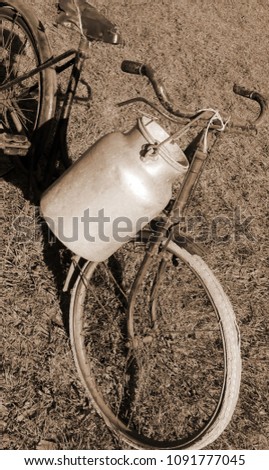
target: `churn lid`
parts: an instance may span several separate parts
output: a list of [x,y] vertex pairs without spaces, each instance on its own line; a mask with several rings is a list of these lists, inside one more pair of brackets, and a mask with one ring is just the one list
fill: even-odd
[[138,126],[145,139],[151,144],[158,144],[163,143],[160,148],[160,155],[169,163],[176,168],[178,168],[178,164],[186,169],[188,168],[189,164],[186,156],[180,147],[177,143],[168,142],[163,142],[170,137],[168,133],[153,119],[146,116],[142,116],[142,117],[138,119]]

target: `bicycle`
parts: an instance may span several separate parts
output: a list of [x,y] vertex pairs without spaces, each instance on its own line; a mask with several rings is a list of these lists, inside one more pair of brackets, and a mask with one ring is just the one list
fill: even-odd
[[[221,132],[254,131],[263,121],[267,107],[266,100],[258,93],[235,87],[234,92],[254,100],[260,105],[260,114],[254,123],[235,122],[221,116],[214,110],[183,111],[175,109],[162,84],[151,67],[133,61],[123,61],[122,71],[147,77],[164,109],[164,114],[177,122],[181,129],[170,138],[175,140],[191,129],[198,129],[197,134],[185,151],[190,167],[176,195],[163,210],[159,217],[150,222],[139,234],[101,263],[90,261],[74,256],[63,290],[72,289],[70,307],[70,329],[71,345],[78,373],[94,405],[110,429],[134,448],[169,449],[192,449],[206,447],[221,434],[231,420],[239,394],[241,369],[239,332],[232,306],[218,281],[202,259],[201,247],[179,230],[180,219],[185,212],[213,145]],[[1,41],[0,106],[4,131],[0,135],[0,147],[6,155],[21,155],[32,163],[26,165],[31,176],[43,190],[58,176],[54,169],[59,159],[65,168],[71,167],[65,143],[68,119],[84,62],[88,55],[88,41],[101,39],[112,44],[120,43],[121,39],[115,27],[94,10],[94,22],[82,28],[79,47],[53,58],[44,29],[20,1],[10,0],[0,3]],[[73,66],[61,114],[55,119],[56,73]],[[35,149],[51,129],[51,123],[55,131],[49,146],[52,155],[45,163],[45,178],[40,176],[38,164],[44,165],[42,159],[35,158]],[[157,158],[162,142],[152,141],[146,145],[144,158]],[[65,20],[67,1],[60,3]],[[143,98],[139,100],[160,111],[155,105]],[[28,55],[26,61],[17,57],[24,55],[25,50]],[[133,104],[133,98],[119,105]],[[56,65],[66,59],[64,65]],[[20,103],[26,101],[26,108]]]

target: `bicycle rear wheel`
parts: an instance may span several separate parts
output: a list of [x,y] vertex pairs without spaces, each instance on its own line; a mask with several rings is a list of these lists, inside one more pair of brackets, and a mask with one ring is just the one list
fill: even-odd
[[79,375],[87,390],[95,407],[112,430],[126,442],[135,448],[150,449],[201,449],[213,442],[223,431],[230,421],[235,408],[239,392],[241,367],[239,337],[233,309],[220,284],[201,258],[170,242],[163,261],[153,258],[149,264],[140,268],[145,252],[145,243],[128,243],[107,261],[99,264],[88,262],[84,267],[73,289],[70,312],[70,331],[72,350]]
[[[12,154],[12,144],[14,148],[14,154],[16,154],[16,143],[18,148],[22,143],[21,154],[27,153],[27,148],[23,153],[23,139],[18,138],[23,135],[28,141],[32,141],[33,137],[37,135],[37,130],[46,129],[54,115],[56,100],[56,74],[54,69],[49,68],[15,85],[0,92],[0,101],[1,133],[5,132],[7,142],[11,142],[8,154]],[[0,3],[0,87],[5,85],[10,81],[28,73],[36,67],[46,62],[51,56],[50,48],[41,22],[37,20],[30,10],[25,7],[20,0],[9,0]]]

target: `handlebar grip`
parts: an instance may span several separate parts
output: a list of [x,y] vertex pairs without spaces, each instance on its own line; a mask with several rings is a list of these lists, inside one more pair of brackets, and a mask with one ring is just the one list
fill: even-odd
[[253,95],[253,91],[251,91],[242,86],[235,84],[234,84],[233,88],[233,92],[238,95],[252,99],[251,98],[252,93]]
[[143,75],[143,72],[144,64],[141,64],[143,63],[128,60],[124,60],[121,65],[121,70],[124,72],[137,75]]
[[155,70],[151,66],[142,63],[129,60],[124,60],[121,65],[122,72],[144,76],[148,78],[152,86],[159,101],[166,111],[177,117],[186,119],[190,119],[196,116],[196,112],[191,112],[187,110],[179,110],[175,108],[160,78],[156,77]]
[[260,112],[258,117],[255,122],[254,120],[255,125],[257,125],[261,123],[264,117],[264,115],[268,108],[268,104],[265,98],[259,93],[255,91],[251,91],[241,86],[235,84],[233,88],[234,93],[243,97],[245,97],[251,99],[255,101],[259,104],[260,108]]

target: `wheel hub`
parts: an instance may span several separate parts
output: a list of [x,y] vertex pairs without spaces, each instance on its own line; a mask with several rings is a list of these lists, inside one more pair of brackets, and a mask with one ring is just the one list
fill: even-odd
[[149,335],[142,337],[136,336],[132,338],[127,342],[126,347],[130,349],[141,349],[145,347],[145,345],[147,345],[151,344],[153,340],[153,336]]

